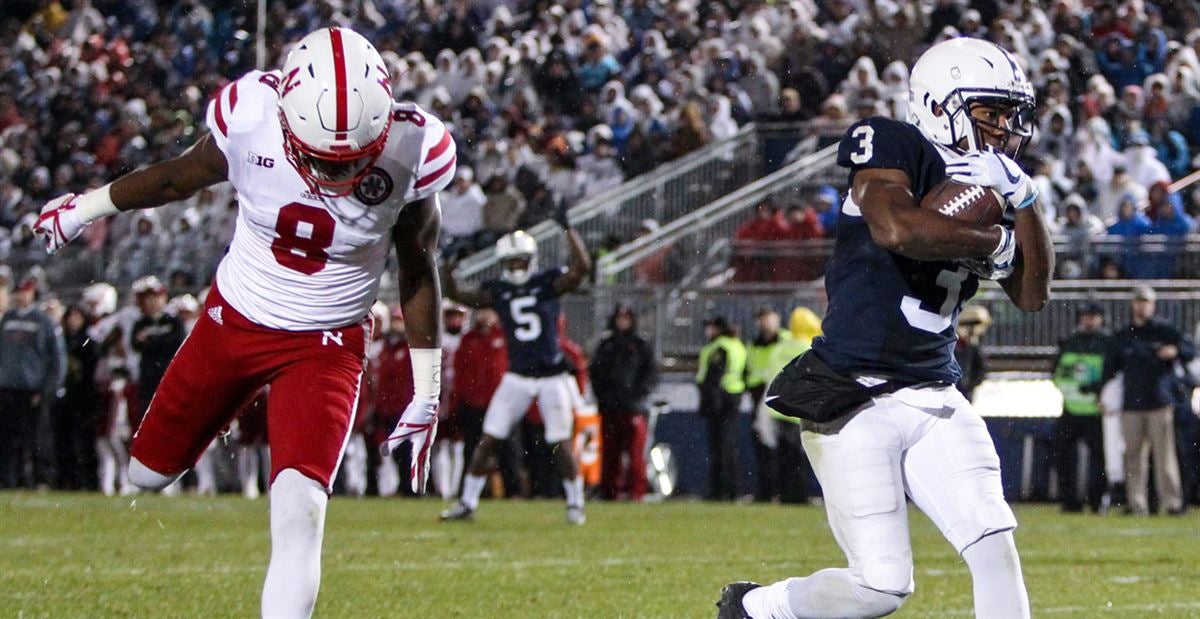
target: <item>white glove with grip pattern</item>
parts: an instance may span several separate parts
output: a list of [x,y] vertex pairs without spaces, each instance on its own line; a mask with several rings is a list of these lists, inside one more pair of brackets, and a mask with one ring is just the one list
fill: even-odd
[[76,210],[78,196],[72,192],[49,201],[42,209],[33,227],[33,232],[37,235],[42,236],[47,253],[52,254],[78,236],[89,223],[80,218]]
[[411,489],[418,494],[424,495],[431,465],[430,452],[436,438],[438,418],[438,402],[434,400],[424,400],[414,399],[407,407],[391,433],[378,450],[383,457],[389,457],[403,442],[411,441],[410,472]]
[[1038,195],[1038,190],[1030,177],[1009,157],[999,152],[972,152],[946,163],[946,174],[956,181],[964,184],[994,187],[1004,198],[1013,209],[1023,209],[1033,204]]
[[1015,233],[1008,227],[997,224],[996,227],[1000,229],[1001,237],[997,247],[989,257],[964,260],[962,262],[963,266],[980,277],[992,280],[1003,280],[1013,273],[1016,245]]

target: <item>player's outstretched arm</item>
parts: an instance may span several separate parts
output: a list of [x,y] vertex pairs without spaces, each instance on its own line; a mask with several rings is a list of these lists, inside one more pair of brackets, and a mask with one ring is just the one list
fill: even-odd
[[886,168],[870,168],[858,171],[855,175],[850,195],[855,204],[859,205],[875,243],[892,252],[917,260],[952,260],[988,257],[1001,245],[1003,233],[997,226],[985,226],[959,221],[919,207],[917,200],[912,194],[910,181],[907,174],[901,170]]
[[574,228],[565,227],[570,249],[570,259],[567,272],[558,277],[554,283],[555,292],[559,295],[567,294],[577,289],[587,277],[591,269],[591,260],[582,238]]
[[488,290],[474,289],[461,289],[454,275],[457,264],[456,260],[450,259],[443,265],[442,274],[442,283],[446,297],[451,299],[468,307],[477,309],[491,307],[493,300]]
[[69,194],[59,197],[44,205],[34,231],[44,236],[48,252],[55,251],[77,236],[92,221],[120,212],[157,207],[190,197],[199,190],[226,180],[228,175],[228,165],[224,155],[213,141],[210,134],[206,134],[180,156],[148,166],[125,175],[109,184],[81,195]]
[[1030,312],[1039,311],[1045,307],[1050,295],[1050,283],[1055,264],[1055,258],[1052,241],[1039,204],[1035,203],[1029,206],[1015,210],[1015,233],[1017,244],[1017,254],[1012,275],[1001,281],[1003,289],[1017,307],[1023,311]]
[[213,140],[210,134],[206,134],[180,156],[131,172],[111,184],[111,196],[116,209],[123,211],[152,208],[189,198],[201,189],[227,180],[228,165],[224,155]]
[[437,242],[440,224],[440,209],[435,195],[407,205],[402,211],[393,232],[399,267],[399,294],[410,346],[414,389],[413,398],[380,450],[387,457],[403,442],[412,442],[410,476],[412,491],[424,494],[430,468],[430,449],[436,438],[442,355],[440,340],[441,326],[441,292],[436,268]]

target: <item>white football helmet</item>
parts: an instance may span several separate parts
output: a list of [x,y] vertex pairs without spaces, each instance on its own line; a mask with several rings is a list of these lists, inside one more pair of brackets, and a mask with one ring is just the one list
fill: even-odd
[[536,240],[524,231],[518,230],[504,236],[499,239],[496,244],[496,252],[503,269],[503,278],[507,281],[516,285],[521,285],[528,281],[532,274],[536,269],[537,245]]
[[379,53],[364,37],[346,28],[331,27],[310,33],[298,42],[289,53],[282,69],[278,104],[287,158],[316,193],[333,197],[349,194],[374,163],[384,148],[392,119],[392,97],[389,74]]
[[84,289],[81,295],[81,303],[92,318],[97,319],[111,314],[117,310],[118,292],[112,285],[102,282],[89,285]]
[[[979,128],[1004,131],[1003,151],[1014,159],[1032,136],[1035,103],[1033,87],[1014,57],[996,44],[973,38],[956,38],[935,45],[921,55],[912,68],[909,85],[908,122],[917,126],[926,137],[934,142],[962,152],[960,144],[965,138],[968,151],[983,150],[985,146]],[[972,117],[969,111],[971,105],[976,103],[999,105],[1011,109],[1006,122],[994,124]]]

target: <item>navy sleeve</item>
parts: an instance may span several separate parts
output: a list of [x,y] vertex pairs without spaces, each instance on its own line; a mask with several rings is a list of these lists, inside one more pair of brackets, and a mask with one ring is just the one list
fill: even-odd
[[859,170],[877,168],[903,170],[914,182],[922,176],[921,164],[927,143],[915,127],[907,123],[881,117],[872,117],[858,122],[851,126],[840,142],[837,157],[837,165],[851,169],[851,176]]
[[554,288],[554,283],[559,277],[567,272],[566,267],[560,266],[542,271],[533,277],[529,285],[531,289],[536,290],[536,296],[539,301],[546,301],[559,297]]

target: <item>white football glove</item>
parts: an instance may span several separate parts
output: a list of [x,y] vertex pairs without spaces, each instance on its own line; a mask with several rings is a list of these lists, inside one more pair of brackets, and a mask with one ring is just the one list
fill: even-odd
[[424,494],[430,469],[430,452],[436,438],[438,418],[438,401],[414,399],[405,410],[394,429],[378,450],[383,457],[388,457],[404,442],[411,441],[410,471],[411,489],[418,494]]
[[1038,190],[1030,177],[1009,157],[999,152],[972,152],[946,163],[946,174],[956,181],[964,184],[985,186],[995,188],[1012,208],[1023,209],[1033,204],[1038,195]]
[[42,209],[33,227],[33,231],[36,235],[43,236],[47,253],[52,254],[78,236],[88,224],[75,211],[78,196],[72,192],[49,201]]
[[1001,238],[998,245],[991,255],[985,258],[970,259],[961,261],[966,268],[980,277],[993,280],[1003,280],[1013,273],[1016,245],[1015,233],[1008,227],[1001,225],[997,225],[1001,232]]

